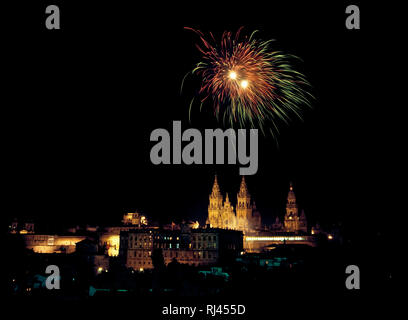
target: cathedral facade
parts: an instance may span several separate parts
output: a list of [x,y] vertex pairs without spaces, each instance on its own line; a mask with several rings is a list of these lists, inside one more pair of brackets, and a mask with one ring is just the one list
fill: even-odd
[[[245,233],[252,233],[266,229],[262,227],[261,216],[254,203],[249,192],[243,175],[237,198],[235,211],[230,201],[228,193],[226,194],[225,201],[218,183],[217,176],[215,176],[212,192],[209,197],[208,216],[206,224],[213,228],[217,228],[239,230]],[[296,197],[291,182],[287,198],[285,217],[282,223],[277,216],[275,223],[267,229],[277,234],[285,233],[304,234],[308,232],[307,222],[305,214],[302,209],[299,214],[299,209],[296,201]]]
[[254,202],[251,202],[251,197],[247,188],[244,175],[237,195],[237,203],[235,211],[229,199],[228,192],[226,195],[225,202],[217,180],[217,176],[215,176],[214,184],[209,198],[208,217],[206,223],[210,225],[213,228],[240,230],[244,232],[251,232],[261,228],[261,218],[260,214],[257,210]]
[[299,213],[298,206],[297,206],[295,193],[294,193],[292,184],[291,182],[287,199],[286,209],[286,213],[284,219],[284,228],[285,232],[292,232],[296,233],[301,232],[307,233],[307,222],[304,210],[302,210],[300,216]]

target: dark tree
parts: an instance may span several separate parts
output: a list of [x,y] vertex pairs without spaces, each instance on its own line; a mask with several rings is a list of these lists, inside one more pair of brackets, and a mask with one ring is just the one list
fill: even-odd
[[154,249],[152,253],[152,263],[155,270],[159,271],[164,270],[165,266],[165,264],[162,249],[156,248],[158,249]]

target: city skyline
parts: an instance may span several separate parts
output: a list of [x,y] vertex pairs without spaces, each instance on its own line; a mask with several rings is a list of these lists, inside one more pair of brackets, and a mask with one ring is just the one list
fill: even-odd
[[[184,213],[180,215],[169,216],[165,219],[161,219],[160,215],[140,206],[134,206],[113,212],[108,220],[103,219],[87,220],[87,217],[81,219],[75,220],[64,221],[50,220],[43,222],[44,227],[53,227],[57,226],[66,228],[78,225],[114,225],[118,223],[123,214],[131,212],[138,212],[148,217],[150,221],[155,221],[160,224],[167,224],[173,222],[179,223],[183,221],[199,221],[202,226],[208,223],[208,207],[210,203],[207,196],[197,195],[196,199],[206,199],[207,204],[201,207],[199,213],[195,212],[191,215]],[[272,197],[273,201],[279,203],[278,209],[271,211],[262,211],[261,214],[263,218],[262,223],[266,225],[270,225],[274,223],[277,218],[283,221],[285,214],[285,208],[287,204],[287,195],[288,190],[293,190],[293,184],[291,180],[286,187],[286,192],[281,192]],[[236,207],[238,199],[236,195],[242,186],[242,180],[230,189],[223,187],[231,184],[224,181],[223,176],[215,174],[211,180],[214,182],[214,176],[216,180],[221,179],[223,185],[219,189],[221,197],[227,197],[232,206],[232,211]],[[35,215],[26,214],[22,215],[17,215],[9,217],[10,222],[14,220],[37,222],[41,226],[41,219],[36,219]],[[338,224],[339,222],[332,219],[324,220],[323,218],[323,223]],[[256,195],[251,190],[253,204],[257,203],[257,199]],[[242,179],[251,180],[252,177],[235,175]],[[255,191],[257,188],[250,183],[248,188]],[[315,224],[320,222],[313,217],[311,213],[312,220]],[[207,193],[211,195],[211,191],[214,187],[213,184]],[[299,210],[304,211],[304,207],[301,205]],[[259,208],[257,204],[255,209],[260,212]]]
[[[401,180],[401,137],[399,89],[395,71],[400,73],[401,40],[398,13],[405,11],[395,6],[356,3],[262,2],[149,2],[145,4],[97,1],[78,3],[58,0],[52,3],[33,1],[3,6],[4,77],[2,119],[3,190],[0,204],[5,222],[1,225],[5,239],[2,254],[6,269],[2,274],[7,307],[16,317],[35,318],[36,310],[44,317],[71,316],[88,319],[113,317],[161,319],[181,316],[163,309],[196,310],[194,319],[224,317],[219,313],[203,314],[207,306],[240,305],[246,310],[241,319],[288,318],[329,318],[338,311],[346,318],[367,311],[360,298],[394,296],[398,246],[396,224],[404,191],[395,180]],[[245,129],[247,140],[240,139],[238,129]]]

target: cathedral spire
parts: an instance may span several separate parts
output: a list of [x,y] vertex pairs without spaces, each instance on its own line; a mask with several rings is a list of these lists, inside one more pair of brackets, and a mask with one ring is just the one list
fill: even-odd
[[286,212],[284,220],[284,226],[286,232],[296,232],[294,233],[303,232],[307,232],[307,224],[306,217],[303,211],[299,217],[298,207],[296,201],[296,197],[293,188],[292,182],[290,182],[289,190],[287,200],[286,208]]
[[293,185],[291,181],[290,184],[287,200],[289,204],[296,204],[296,198],[295,194],[293,190]]
[[212,192],[212,196],[221,196],[221,193],[220,188],[218,184],[217,175],[215,175],[214,183],[213,185]]
[[231,202],[230,202],[228,193],[226,193],[226,198],[224,203],[224,207],[231,207]]
[[246,184],[245,177],[246,176],[242,176],[242,179],[239,192],[238,195],[240,197],[249,197],[249,192]]

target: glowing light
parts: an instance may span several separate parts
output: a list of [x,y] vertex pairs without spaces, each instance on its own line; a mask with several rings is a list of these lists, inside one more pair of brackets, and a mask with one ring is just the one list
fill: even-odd
[[232,71],[229,73],[229,78],[234,80],[238,77],[237,76],[236,72]]
[[200,226],[198,221],[194,222],[194,223],[192,227],[194,229],[198,229],[199,227]]
[[244,90],[245,89],[247,88],[249,83],[248,82],[247,80],[242,80],[241,82],[241,86]]
[[332,235],[328,235],[328,239],[331,240],[333,239],[333,236]]
[[140,268],[139,271],[142,272],[145,270],[142,268]]
[[246,241],[288,241],[303,241],[307,239],[305,237],[297,236],[272,236],[268,237],[266,236],[264,237],[246,237]]
[[118,256],[119,254],[120,236],[118,235],[112,235],[107,239],[108,251],[108,255],[111,256]]
[[98,268],[98,273],[101,273],[103,270],[103,268],[101,267]]

